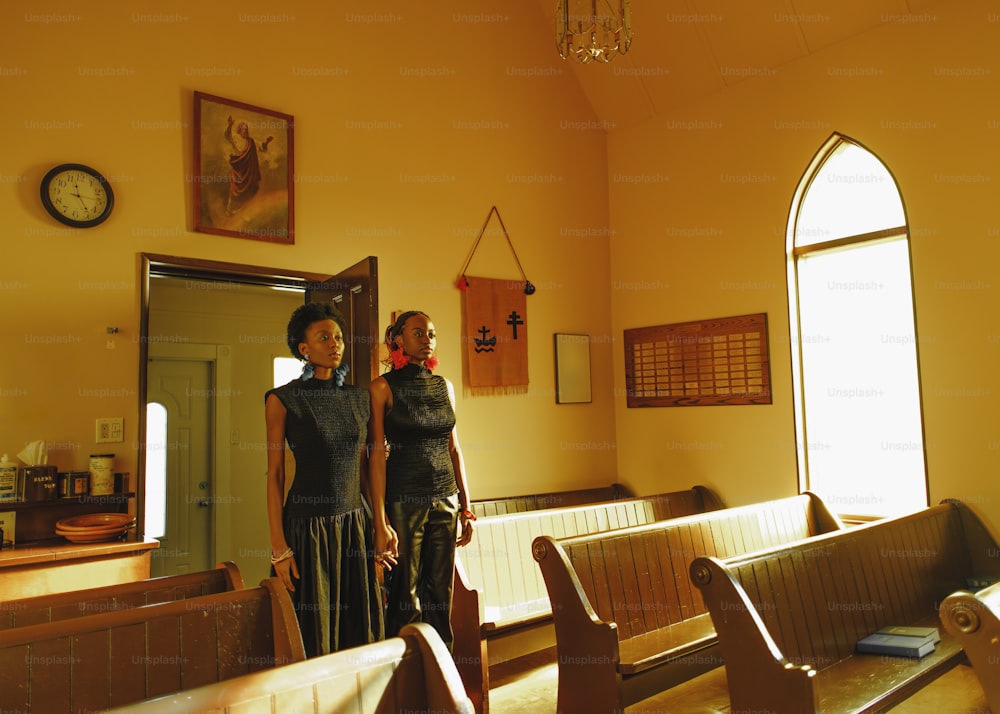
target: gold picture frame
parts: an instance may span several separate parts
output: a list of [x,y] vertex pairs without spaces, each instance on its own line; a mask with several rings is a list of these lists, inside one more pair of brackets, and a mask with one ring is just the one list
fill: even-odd
[[288,244],[294,244],[294,206],[293,119],[290,115],[201,92],[194,92],[194,150],[195,156],[194,230],[203,233]]

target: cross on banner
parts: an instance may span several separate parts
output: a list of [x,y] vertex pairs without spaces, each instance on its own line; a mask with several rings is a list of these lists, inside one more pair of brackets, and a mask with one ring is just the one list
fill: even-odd
[[516,311],[512,311],[508,317],[507,324],[512,326],[512,339],[516,340],[518,339],[517,326],[525,323],[520,317]]
[[528,383],[528,370],[526,296],[523,282],[466,276],[467,286],[463,291],[465,311],[464,333],[467,347],[466,352],[468,367],[468,386],[503,391],[526,391]]

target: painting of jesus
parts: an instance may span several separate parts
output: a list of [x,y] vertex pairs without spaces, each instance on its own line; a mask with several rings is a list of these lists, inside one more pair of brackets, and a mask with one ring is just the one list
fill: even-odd
[[282,243],[294,244],[293,191],[293,120],[291,116],[195,91],[195,231]]

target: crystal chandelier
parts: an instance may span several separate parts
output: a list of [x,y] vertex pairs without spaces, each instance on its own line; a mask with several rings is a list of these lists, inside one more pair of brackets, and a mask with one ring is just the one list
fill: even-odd
[[559,0],[556,13],[556,43],[560,56],[564,59],[574,57],[581,63],[585,64],[592,61],[607,62],[617,55],[626,53],[631,43],[632,35],[630,12],[630,0]]

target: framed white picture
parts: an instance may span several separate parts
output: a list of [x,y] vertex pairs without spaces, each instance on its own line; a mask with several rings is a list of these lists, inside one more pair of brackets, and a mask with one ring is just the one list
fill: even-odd
[[588,403],[592,402],[590,354],[590,335],[578,334],[554,333],[554,337],[556,400],[556,404]]

